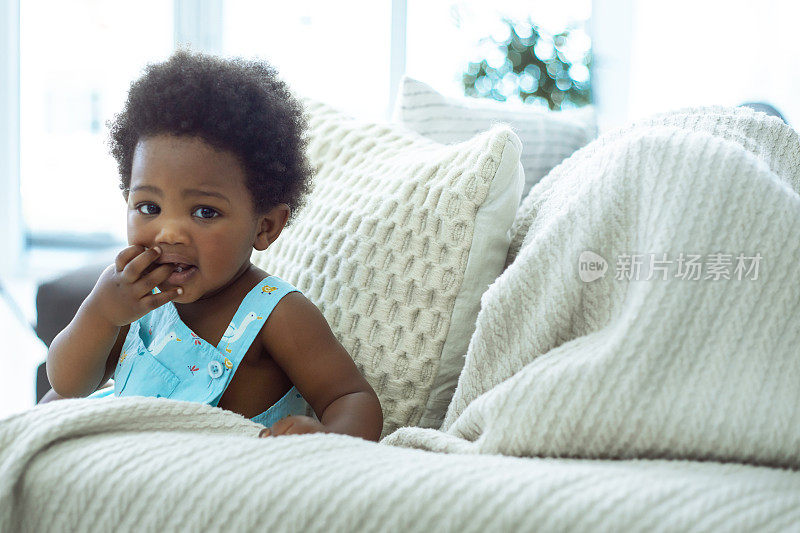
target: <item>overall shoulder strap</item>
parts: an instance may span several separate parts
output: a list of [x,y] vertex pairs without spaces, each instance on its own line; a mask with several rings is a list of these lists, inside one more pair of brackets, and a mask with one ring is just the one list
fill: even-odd
[[262,328],[272,311],[283,296],[293,291],[302,292],[291,284],[275,276],[269,276],[260,282],[246,295],[219,343],[217,349],[232,362],[234,372],[252,343]]

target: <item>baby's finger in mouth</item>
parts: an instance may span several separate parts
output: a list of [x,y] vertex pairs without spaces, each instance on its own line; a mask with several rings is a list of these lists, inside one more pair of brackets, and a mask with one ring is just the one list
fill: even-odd
[[123,271],[124,277],[130,281],[134,281],[142,277],[147,271],[148,267],[154,263],[161,253],[161,249],[157,246],[146,250],[141,253],[129,262],[125,267]]
[[[194,265],[186,263],[165,263],[163,266],[169,265],[171,271],[158,280],[159,283],[166,282],[173,286],[183,285],[193,278],[198,271],[198,267]],[[161,270],[157,272],[161,275]]]
[[130,261],[148,249],[140,245],[130,245],[121,251],[115,258],[115,267],[117,272],[121,272]]
[[[174,271],[175,266],[174,263],[166,263],[158,262],[158,256],[156,256],[153,261],[144,268],[141,274],[141,278],[153,272],[162,267],[168,267]],[[166,271],[171,271],[170,269]]]
[[143,284],[143,289],[148,292],[158,285],[166,280],[171,276],[175,269],[175,265],[170,263],[158,264],[153,263],[148,269],[148,272],[144,273],[141,279]]

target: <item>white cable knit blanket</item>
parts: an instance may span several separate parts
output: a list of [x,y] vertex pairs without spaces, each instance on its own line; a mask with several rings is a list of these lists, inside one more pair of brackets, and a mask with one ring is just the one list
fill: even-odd
[[[656,116],[604,136],[585,147],[539,182],[519,209],[507,269],[485,292],[461,377],[442,429],[401,428],[377,444],[344,435],[309,435],[256,439],[260,426],[235,414],[205,405],[151,398],[68,400],[50,403],[0,421],[0,531],[36,530],[427,531],[790,530],[800,522],[800,256],[800,147],[797,134],[778,120],[746,109],[704,108]],[[737,255],[761,256],[756,276],[748,259],[737,275]],[[626,268],[642,259],[638,273]]]
[[[800,143],[797,133],[778,119],[743,108],[716,107],[682,110],[653,117],[604,136],[574,154],[533,188],[517,214],[507,270],[485,291],[464,367],[442,428],[445,433],[405,427],[386,437],[386,443],[461,453],[499,453],[507,455],[600,458],[658,458],[732,461],[800,468]],[[603,276],[588,282],[581,278],[599,274],[591,265],[607,268]]]
[[729,463],[631,460],[625,461],[506,457],[497,455],[443,454],[378,444],[343,435],[320,434],[257,438],[260,426],[236,414],[203,404],[137,397],[54,401],[0,422],[0,532],[116,531],[278,531],[282,532],[429,531],[461,532],[512,531],[791,531],[800,521],[800,473],[785,470]]

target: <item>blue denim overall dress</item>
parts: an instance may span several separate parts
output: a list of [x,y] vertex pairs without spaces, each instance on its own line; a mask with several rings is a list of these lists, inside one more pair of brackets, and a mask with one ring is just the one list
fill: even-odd
[[[222,338],[216,347],[199,337],[181,320],[173,303],[169,302],[154,310],[131,324],[114,373],[114,386],[96,391],[88,397],[95,398],[110,396],[150,396],[206,403],[216,407],[248,349],[262,328],[270,314],[282,297],[293,291],[301,292],[291,284],[275,276],[269,276],[257,284],[244,298]],[[293,385],[284,396],[265,411],[250,419],[268,427],[288,415],[306,415],[316,418],[313,410]]]

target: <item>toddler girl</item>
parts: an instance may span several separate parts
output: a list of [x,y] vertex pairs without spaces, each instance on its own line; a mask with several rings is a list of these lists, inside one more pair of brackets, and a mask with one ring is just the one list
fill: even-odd
[[[111,151],[117,161],[126,205],[128,245],[103,273],[69,325],[52,341],[45,366],[54,391],[46,398],[148,396],[203,402],[236,412],[268,427],[259,436],[324,432],[343,433],[377,441],[383,424],[379,400],[314,304],[289,283],[250,264],[252,250],[267,250],[303,203],[310,186],[311,171],[305,158],[303,109],[267,62],[230,60],[178,50],[167,62],[148,66],[143,76],[132,84],[123,110],[111,124]],[[113,376],[113,388],[98,389]]]

